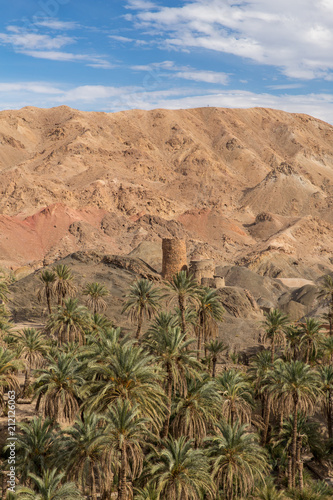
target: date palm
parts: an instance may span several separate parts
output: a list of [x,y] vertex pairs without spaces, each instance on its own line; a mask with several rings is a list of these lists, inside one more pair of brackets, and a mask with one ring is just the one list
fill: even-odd
[[22,484],[26,484],[29,473],[38,474],[50,468],[54,450],[53,445],[58,428],[53,420],[48,417],[44,420],[40,417],[34,417],[31,421],[19,423],[19,432],[17,433],[16,450],[17,467],[20,474],[20,480]]
[[105,435],[103,435],[104,427],[101,423],[101,417],[94,414],[89,415],[85,414],[83,420],[77,419],[72,427],[67,428],[62,432],[54,443],[55,447],[54,455],[61,454],[62,459],[66,467],[66,475],[67,479],[75,481],[80,486],[82,494],[86,496],[89,495],[92,500],[97,500],[97,485],[107,490],[109,489],[111,476],[110,466],[104,458]]
[[294,361],[300,358],[300,345],[302,333],[298,324],[293,324],[288,326],[284,329],[286,340],[286,345],[285,356],[288,361],[294,360]]
[[49,365],[44,369],[36,370],[39,375],[34,384],[35,390],[35,394],[34,398],[37,398],[37,408],[42,402],[43,408],[43,415],[54,419],[59,422],[65,422],[72,423],[79,411],[80,399],[80,390],[84,382],[81,371],[81,367],[77,360],[69,354],[59,352],[57,359],[50,359]]
[[74,483],[62,483],[64,478],[64,473],[58,473],[57,469],[47,470],[41,476],[33,474],[28,474],[33,484],[33,488],[22,487],[18,488],[16,496],[18,500],[84,500],[79,491]]
[[88,310],[83,306],[79,304],[77,299],[72,299],[70,298],[64,301],[63,306],[59,306],[57,311],[50,316],[46,326],[46,329],[56,336],[60,345],[64,343],[77,342],[81,344],[85,344],[85,332],[88,331],[90,324],[90,318]]
[[281,343],[285,342],[285,328],[288,324],[289,318],[277,309],[270,310],[270,312],[266,314],[266,320],[262,323],[265,330],[263,337],[263,341],[269,340],[271,345],[271,361],[273,364],[275,355],[275,350],[276,346],[281,344]]
[[314,408],[317,401],[322,395],[318,373],[311,369],[310,366],[300,361],[290,361],[292,362],[279,363],[271,374],[270,379],[267,383],[267,387],[272,397],[273,401],[282,406],[287,412],[291,411],[293,415],[293,437],[291,451],[292,472],[289,480],[291,487],[295,486],[296,463],[297,461],[296,453],[297,443],[297,420],[298,412],[301,411],[310,413]]
[[213,459],[213,478],[222,489],[224,493],[226,500],[230,500],[238,498],[247,498],[251,491],[258,481],[263,481],[269,470],[266,451],[259,444],[258,437],[256,434],[248,432],[247,425],[239,425],[239,421],[233,425],[223,421],[216,425],[216,435],[206,439],[210,445],[209,452]]
[[9,296],[10,292],[8,288],[7,282],[5,281],[4,276],[1,276],[0,279],[0,301],[5,304],[9,301]]
[[330,336],[323,339],[322,343],[322,347],[324,355],[324,360],[327,361],[332,364],[333,362],[333,336],[330,335]]
[[187,305],[197,305],[199,299],[198,295],[200,289],[197,283],[192,274],[188,274],[184,269],[172,277],[171,281],[165,283],[166,287],[166,292],[169,297],[171,303],[175,301],[178,305],[180,311],[181,319],[181,330],[184,336],[186,333],[186,319],[185,314]]
[[185,336],[180,329],[180,328],[157,329],[151,333],[145,345],[154,356],[154,358],[161,367],[165,375],[165,389],[167,397],[167,411],[161,435],[165,439],[168,435],[171,412],[172,396],[177,389],[183,397],[187,395],[187,376],[195,376],[196,372],[200,369],[200,365],[196,359],[193,352],[189,351],[189,347],[195,340],[185,340]]
[[146,279],[140,279],[130,286],[130,291],[125,295],[126,300],[121,313],[129,312],[131,318],[137,321],[136,339],[140,338],[143,322],[145,316],[149,319],[159,310],[160,306],[161,294],[159,289],[154,286],[154,284]]
[[147,484],[144,488],[135,488],[134,491],[134,500],[160,500],[159,494],[156,488],[152,485]]
[[45,296],[47,304],[49,314],[53,313],[52,312],[51,301],[54,295],[54,285],[56,281],[56,273],[53,271],[47,269],[43,271],[39,274],[40,287],[37,293],[37,298],[40,303]]
[[150,475],[152,479],[152,483],[156,488],[159,494],[159,498],[174,500],[178,499],[187,500],[201,500],[202,498],[211,499],[215,498],[215,488],[210,473],[209,466],[209,462],[202,450],[193,448],[193,441],[183,436],[176,440],[171,437],[164,443],[164,447],[153,452],[151,458],[153,464],[150,469]]
[[11,350],[0,347],[0,409],[5,405],[4,396],[4,392],[9,390],[19,392],[19,381],[16,375],[19,369],[23,368],[23,364],[22,361],[15,359],[15,355]]
[[324,280],[320,290],[318,294],[318,298],[320,299],[324,299],[324,301],[328,303],[328,318],[329,322],[330,334],[332,337],[333,333],[333,280],[332,276],[328,275],[324,277]]
[[201,349],[201,343],[205,344],[209,338],[216,336],[217,327],[217,323],[223,321],[224,310],[219,298],[218,291],[203,286],[198,293],[198,314],[197,337],[198,343],[197,348],[199,357]]
[[277,490],[277,489],[272,481],[267,481],[264,486],[261,486],[257,488],[255,494],[253,498],[253,500],[286,500],[286,497],[283,491],[281,491]]
[[25,394],[30,384],[31,374],[31,369],[40,367],[49,349],[49,346],[46,338],[42,332],[38,331],[34,328],[24,328],[23,330],[12,335],[17,351],[18,356],[25,361],[26,365],[24,387],[22,393]]
[[221,409],[223,415],[232,426],[235,423],[237,419],[243,422],[249,422],[251,418],[251,412],[253,405],[253,398],[251,385],[247,377],[242,372],[235,370],[229,370],[224,372],[218,377],[216,379],[216,386],[222,398],[222,405]]
[[104,433],[104,444],[107,451],[116,462],[117,464],[119,460],[118,481],[118,500],[128,500],[128,489],[131,490],[133,480],[140,475],[143,465],[144,454],[143,449],[146,444],[149,434],[148,429],[150,424],[149,420],[140,416],[141,412],[137,405],[132,406],[129,401],[117,400],[116,404],[109,406],[107,411],[103,417],[106,423],[106,427]]
[[193,439],[196,447],[201,446],[202,441],[207,435],[209,431],[217,422],[221,412],[220,411],[222,401],[217,391],[214,383],[207,374],[203,374],[202,379],[189,379],[187,383],[187,392],[186,396],[179,396],[176,400],[174,406],[172,426],[172,434],[177,438],[183,435]]
[[64,304],[64,300],[67,296],[71,297],[75,295],[77,289],[73,282],[74,278],[71,269],[67,265],[63,264],[59,264],[53,267],[53,271],[55,274],[55,280],[52,287],[54,293],[58,300],[58,305],[61,306]]
[[305,363],[308,364],[310,359],[311,355],[316,356],[323,340],[322,327],[321,322],[316,319],[312,318],[306,318],[305,323],[300,324],[299,328],[301,335],[300,343],[301,347],[305,349]]
[[262,404],[263,429],[261,445],[265,446],[267,440],[271,409],[271,401],[270,394],[267,388],[262,382],[269,376],[270,372],[274,367],[271,362],[271,353],[267,350],[263,350],[258,353],[252,362],[249,370],[249,374],[254,385],[256,394],[260,397]]
[[216,367],[219,356],[229,347],[222,341],[220,341],[217,339],[213,340],[212,340],[206,344],[206,349],[208,353],[208,357],[209,363],[213,364],[212,365],[212,378],[215,378],[216,374]]
[[92,361],[87,368],[87,382],[84,387],[87,395],[84,405],[89,412],[98,412],[103,413],[107,410],[108,406],[116,403],[118,399],[127,400],[133,405],[137,405],[144,416],[150,417],[157,430],[161,424],[165,408],[165,397],[164,392],[160,384],[161,380],[161,374],[159,368],[153,365],[153,357],[144,352],[140,347],[126,342],[115,347],[115,351],[107,359]]
[[83,295],[87,296],[87,306],[93,310],[93,314],[99,313],[104,311],[106,307],[106,303],[103,297],[107,297],[110,293],[107,288],[103,285],[97,282],[87,283],[84,288]]
[[320,380],[322,385],[322,389],[324,396],[322,400],[322,404],[327,423],[328,435],[331,440],[333,437],[333,368],[332,364],[327,366],[319,366],[319,372]]

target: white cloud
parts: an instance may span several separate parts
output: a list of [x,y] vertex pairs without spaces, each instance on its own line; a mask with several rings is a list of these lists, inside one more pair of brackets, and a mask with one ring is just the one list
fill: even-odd
[[191,71],[183,71],[175,73],[175,77],[202,82],[227,85],[229,78],[227,74],[212,71],[196,70]]
[[81,26],[76,22],[72,21],[61,21],[57,19],[47,18],[46,18],[35,22],[34,25],[49,28],[53,30],[59,30],[61,31],[77,29]]
[[40,49],[47,50],[59,49],[67,45],[75,42],[74,38],[59,35],[54,37],[44,34],[40,34],[33,32],[26,32],[22,30],[17,30],[16,32],[12,29],[15,27],[10,27],[10,33],[0,33],[0,42],[4,44],[8,44],[12,45],[15,49],[24,50],[36,50]]
[[53,61],[68,62],[85,62],[89,66],[100,68],[109,69],[115,67],[100,56],[92,56],[88,54],[76,54],[67,52],[55,51],[49,51],[37,50],[33,51],[25,50],[22,53],[31,57],[42,59],[45,59]]
[[130,2],[129,7],[138,11],[134,18],[147,32],[151,30],[155,37],[159,38],[162,44],[170,49],[185,50],[200,48],[227,53],[247,58],[257,63],[276,66],[288,77],[305,79],[322,78],[329,78],[333,69],[332,47],[333,43],[333,0],[318,0],[314,5],[313,0],[279,0],[279,2],[263,0],[242,0],[232,1],[210,0],[191,0],[178,7],[167,7],[154,4],[149,9],[146,5],[140,6],[140,2]]
[[204,70],[198,70],[189,66],[178,66],[172,61],[167,60],[160,62],[152,63],[148,65],[137,65],[131,66],[131,69],[137,71],[144,71],[150,73],[155,74],[157,78],[165,75],[164,71],[169,71],[169,78],[177,78],[202,82],[227,85],[229,77],[226,73]]
[[114,35],[109,35],[109,39],[110,38],[116,41],[125,42],[133,42],[134,40],[134,39],[122,36]]
[[28,105],[43,107],[50,107],[65,104],[83,110],[106,111],[117,111],[136,108],[149,110],[157,108],[174,109],[182,109],[209,106],[213,107],[240,108],[261,107],[279,109],[290,112],[308,114],[333,124],[333,93],[286,95],[287,94],[274,95],[267,93],[257,93],[241,90],[212,90],[182,87],[163,90],[149,90],[143,86],[137,87],[132,86],[118,87],[99,85],[87,85],[69,88],[62,85],[49,84],[44,82],[8,82],[0,84],[0,109],[19,108]]

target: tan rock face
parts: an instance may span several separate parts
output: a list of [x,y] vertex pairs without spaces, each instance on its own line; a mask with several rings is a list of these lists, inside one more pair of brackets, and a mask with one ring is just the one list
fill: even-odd
[[267,109],[236,110],[212,108],[172,111],[161,110],[147,111],[136,110],[117,113],[85,113],[62,106],[52,109],[24,108],[18,111],[4,111],[0,113],[0,265],[16,267],[51,261],[79,249],[97,249],[110,253],[127,254],[144,242],[152,241],[161,244],[162,238],[186,238],[188,242],[188,259],[193,255],[226,263],[238,262],[247,265],[263,274],[275,273],[279,277],[299,277],[294,261],[317,274],[325,269],[332,269],[333,245],[333,127],[312,117]]

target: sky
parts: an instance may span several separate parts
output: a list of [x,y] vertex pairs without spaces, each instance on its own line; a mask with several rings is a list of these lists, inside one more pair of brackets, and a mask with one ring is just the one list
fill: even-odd
[[311,115],[333,124],[333,0],[123,0],[12,0],[2,9],[0,23],[0,109],[18,109],[25,106],[51,107],[65,105],[81,110],[113,112],[129,109],[150,109],[161,108],[174,109],[213,106],[242,108],[267,107]]

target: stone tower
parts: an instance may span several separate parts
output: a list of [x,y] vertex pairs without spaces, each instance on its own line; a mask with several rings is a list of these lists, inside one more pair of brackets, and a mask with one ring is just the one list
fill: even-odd
[[186,245],[185,240],[173,238],[174,239],[162,239],[162,251],[163,255],[162,266],[162,277],[167,280],[169,280],[177,273],[182,270],[187,270],[187,262]]

